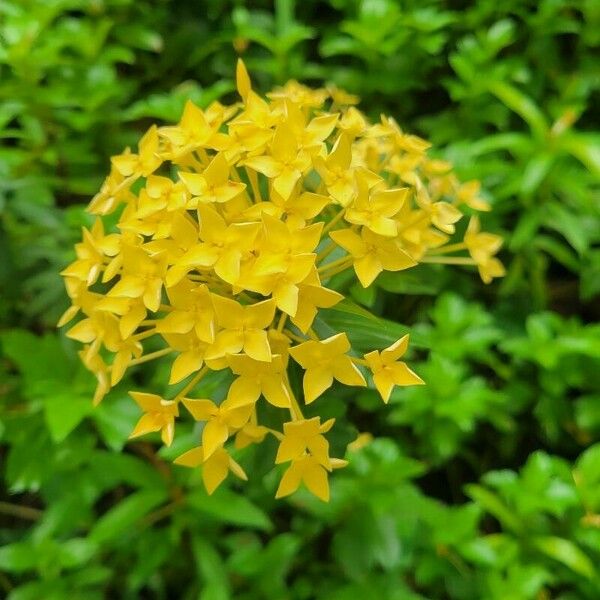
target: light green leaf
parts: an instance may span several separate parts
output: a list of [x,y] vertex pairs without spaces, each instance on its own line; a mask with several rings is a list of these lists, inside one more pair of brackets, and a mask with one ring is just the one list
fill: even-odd
[[114,506],[98,520],[90,532],[89,539],[99,544],[103,544],[127,535],[139,520],[152,510],[164,502],[167,497],[167,491],[163,489],[153,490],[143,490],[132,494]]
[[534,101],[525,94],[505,81],[491,81],[488,85],[489,91],[497,97],[509,108],[522,117],[524,121],[528,124],[531,130],[539,139],[543,139],[547,135],[548,129],[548,125],[545,117]]
[[315,326],[318,330],[319,321],[335,332],[345,332],[355,350],[359,352],[364,352],[387,347],[408,333],[411,334],[410,342],[413,347],[426,347],[424,339],[420,336],[411,332],[410,328],[386,319],[379,318],[360,306],[346,299],[333,308],[320,310]]
[[503,526],[515,532],[519,533],[523,531],[524,527],[521,522],[496,494],[481,486],[474,484],[470,484],[464,487],[468,496],[484,509],[500,521]]
[[44,399],[45,419],[52,438],[55,443],[60,443],[75,429],[84,418],[94,410],[93,405],[89,397],[74,396],[67,391],[60,393],[55,393]]
[[0,547],[0,569],[12,572],[22,572],[35,568],[37,560],[37,556],[31,544],[27,542],[18,542]]
[[533,545],[544,554],[562,563],[577,573],[587,578],[593,578],[595,575],[595,570],[592,562],[588,556],[577,546],[572,542],[566,539],[555,536],[539,536],[532,540]]
[[199,490],[190,494],[186,498],[186,504],[213,517],[219,521],[239,526],[255,528],[267,531],[271,530],[273,526],[267,514],[245,497],[225,488],[221,488],[210,496],[203,490]]

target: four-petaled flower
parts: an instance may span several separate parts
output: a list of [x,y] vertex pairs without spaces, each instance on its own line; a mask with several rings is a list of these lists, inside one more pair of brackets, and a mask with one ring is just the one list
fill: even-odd
[[406,335],[381,352],[375,351],[365,354],[365,359],[369,368],[373,375],[373,381],[383,400],[387,403],[394,386],[404,386],[424,384],[423,380],[404,363],[397,360],[403,356],[407,349],[410,335]]
[[131,438],[136,437],[152,432],[160,431],[162,440],[167,446],[171,445],[174,435],[174,426],[175,418],[179,415],[177,402],[169,401],[163,399],[159,396],[154,394],[139,392],[130,392],[131,397],[135,400],[139,407],[144,411],[144,415],[140,418],[134,429],[130,435]]
[[303,382],[304,395],[306,404],[311,403],[332,385],[334,378],[345,385],[360,386],[366,385],[363,375],[347,354],[351,347],[350,343],[345,333],[340,333],[324,340],[310,340],[289,349],[290,355],[302,366],[305,371]]

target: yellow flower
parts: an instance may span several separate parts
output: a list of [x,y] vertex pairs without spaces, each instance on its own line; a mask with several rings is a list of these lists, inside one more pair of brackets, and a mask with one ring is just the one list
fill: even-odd
[[[505,273],[496,255],[501,243],[499,236],[482,232],[477,216],[471,219],[463,240],[455,240],[455,224],[463,215],[462,209],[487,210],[477,182],[460,183],[449,162],[427,158],[428,142],[403,131],[393,119],[385,116],[374,124],[354,105],[359,99],[335,88],[313,90],[293,80],[262,98],[256,91],[241,60],[235,73],[241,102],[228,106],[215,101],[204,110],[188,101],[177,125],[149,128],[134,153],[128,149],[112,159],[110,172],[87,209],[97,218],[75,247],[75,260],[61,272],[71,304],[59,320],[60,327],[74,320],[66,335],[82,344],[81,361],[97,380],[94,403],[98,402],[137,365],[163,358],[170,367],[168,385],[180,385],[163,396],[142,392],[131,393],[144,412],[132,436],[160,430],[164,443],[171,444],[180,401],[204,424],[197,447],[176,459],[177,464],[200,467],[209,494],[232,472],[243,480],[247,476],[226,450],[234,443],[238,449],[263,442],[269,434],[281,441],[274,463],[289,463],[276,494],[279,498],[292,493],[303,483],[323,501],[329,498],[328,473],[346,462],[330,457],[326,434],[334,422],[304,418],[302,405],[312,403],[337,380],[344,385],[367,385],[359,366],[371,369],[375,385],[386,402],[394,386],[423,383],[401,359],[408,337],[381,351],[374,349],[362,358],[355,357],[344,331],[321,340],[311,326],[322,332],[319,311],[341,302],[346,288],[336,290],[338,272],[351,272],[343,286],[352,285],[353,271],[361,285],[368,288],[382,271],[397,272],[425,262],[476,267],[485,283]],[[212,399],[189,399],[203,390],[215,388],[215,379],[227,387],[220,405]],[[288,372],[301,369],[304,393],[297,395]],[[198,388],[206,376],[207,388]],[[262,422],[268,413],[269,428]]]
[[244,306],[231,299],[213,294],[212,299],[220,330],[217,334],[215,341],[207,354],[207,358],[219,358],[229,354],[237,354],[243,350],[247,355],[256,360],[270,362],[272,357],[266,329],[273,321],[275,310],[274,300],[267,300],[250,305]]
[[392,271],[400,271],[411,267],[418,263],[405,251],[397,240],[379,235],[366,228],[362,228],[360,235],[349,229],[344,229],[331,232],[330,236],[336,243],[350,254],[356,274],[363,287],[369,287],[380,273],[385,270]]
[[345,207],[351,200],[355,193],[354,171],[351,168],[352,156],[351,138],[345,134],[341,134],[335,143],[329,155],[325,158],[317,156],[314,161],[316,169],[321,177],[328,192],[334,199],[338,203]]
[[283,475],[276,493],[276,498],[281,498],[291,494],[297,490],[302,482],[306,485],[310,492],[325,502],[329,501],[329,484],[326,468],[314,457],[310,455],[306,455],[295,459],[287,469]]
[[217,488],[226,478],[230,471],[239,478],[243,480],[247,480],[247,476],[240,465],[232,458],[224,448],[220,448],[215,451],[205,460],[204,455],[204,451],[202,447],[197,447],[181,455],[175,459],[174,463],[179,465],[194,468],[202,465],[202,476],[205,487],[209,495],[213,493]]
[[235,405],[227,400],[218,406],[208,399],[183,399],[183,403],[196,421],[207,421],[202,433],[202,443],[204,460],[208,459],[214,452],[223,446],[231,431],[241,429],[247,422],[253,409],[253,405]]
[[424,384],[423,380],[417,375],[403,362],[399,362],[399,358],[403,356],[407,349],[410,336],[406,335],[392,345],[380,352],[375,351],[365,354],[365,359],[369,368],[372,372],[375,385],[385,403],[387,403],[394,386],[406,386]]
[[322,286],[317,273],[314,269],[298,286],[298,297],[296,313],[291,318],[292,322],[299,328],[302,333],[306,333],[311,326],[318,312],[318,308],[329,308],[334,306],[344,298],[341,294]]
[[352,348],[345,333],[341,333],[321,341],[310,340],[292,348],[289,351],[294,360],[300,364],[305,371],[303,385],[305,400],[307,404],[311,403],[332,385],[334,378],[345,385],[362,386],[366,385],[363,375],[346,353]]
[[227,360],[232,371],[237,377],[229,389],[228,396],[228,402],[234,406],[242,406],[255,403],[262,394],[269,403],[280,408],[288,408],[290,404],[290,395],[284,379],[285,374],[283,362],[281,356],[273,355],[271,362],[258,361],[244,355],[230,355]]
[[104,257],[115,256],[119,250],[119,238],[117,234],[104,235],[104,229],[101,219],[96,219],[93,226],[89,231],[83,227],[83,241],[75,246],[76,252],[78,259],[60,273],[65,277],[72,277],[86,283],[88,287],[94,284],[97,280],[102,271]]
[[139,154],[133,154],[128,152],[112,158],[112,163],[121,175],[126,176],[147,176],[154,172],[162,163],[162,159],[158,153],[159,147],[158,131],[156,126],[152,126],[139,142]]
[[274,188],[285,200],[291,195],[297,182],[308,169],[311,163],[309,155],[303,151],[299,151],[298,143],[291,128],[286,124],[280,124],[274,132],[269,155],[250,157],[245,160],[244,164],[272,179]]
[[156,132],[170,142],[171,148],[170,157],[176,159],[187,153],[199,148],[209,148],[217,150],[224,150],[228,144],[228,138],[218,132],[220,121],[209,123],[203,111],[192,102],[188,101],[185,106],[180,123],[174,127],[163,127]]
[[199,202],[204,204],[221,203],[229,202],[244,192],[247,186],[243,183],[229,180],[230,166],[223,152],[219,153],[212,160],[205,170],[201,174],[179,171],[179,176],[182,180],[192,195],[191,202],[187,204],[187,208],[196,208]]
[[171,445],[174,435],[174,427],[175,419],[178,415],[178,408],[177,403],[164,400],[159,395],[141,392],[130,392],[131,396],[139,406],[145,413],[139,420],[129,438],[137,437],[152,432],[160,431],[162,440],[167,446]]
[[500,236],[480,231],[480,222],[477,216],[473,216],[470,221],[464,236],[464,242],[469,252],[478,265],[486,263],[493,255],[497,253],[503,244],[503,240]]
[[210,291],[205,284],[194,285],[191,281],[187,280],[166,290],[172,309],[164,318],[157,322],[157,330],[162,333],[171,333],[186,334],[193,330],[198,339],[209,344],[213,343],[215,338],[215,322],[214,311]]
[[166,281],[167,286],[175,285],[192,269],[214,269],[215,273],[227,283],[235,284],[240,274],[240,265],[244,254],[252,248],[254,240],[260,228],[258,223],[234,223],[227,225],[224,219],[215,209],[202,204],[198,206],[199,226],[198,236],[201,241],[190,249],[177,260],[167,274]]
[[269,432],[269,431],[266,427],[259,425],[255,425],[251,423],[248,423],[238,431],[235,438],[235,447],[238,449],[242,449],[254,443],[261,443]]
[[149,256],[141,249],[132,247],[123,249],[123,272],[120,279],[109,292],[110,296],[125,298],[141,298],[146,308],[151,311],[156,312],[160,305],[162,288],[166,271],[166,260],[159,256],[155,258]]
[[290,461],[299,458],[308,452],[321,464],[330,468],[329,445],[323,434],[330,430],[334,423],[334,419],[330,419],[321,425],[320,418],[316,417],[308,420],[301,420],[289,422],[284,424],[284,434],[279,447],[275,462],[277,464]]
[[[397,234],[397,223],[393,218],[400,210],[405,201],[408,194],[408,188],[404,188],[383,190],[371,189],[373,185],[372,178],[368,174],[361,170],[356,175],[357,191],[356,196],[345,212],[345,220],[353,224],[363,225],[376,234],[387,237],[394,238]],[[379,187],[376,182],[374,188]]]

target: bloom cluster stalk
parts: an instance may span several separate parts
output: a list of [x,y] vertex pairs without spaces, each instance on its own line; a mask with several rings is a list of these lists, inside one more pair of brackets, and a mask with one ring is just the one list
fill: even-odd
[[[135,365],[167,356],[171,362],[169,384],[184,386],[169,399],[147,392],[130,392],[143,413],[131,437],[159,431],[165,444],[173,442],[176,421],[184,411],[203,424],[199,445],[176,459],[177,464],[202,468],[204,483],[210,494],[232,473],[245,480],[246,474],[231,454],[231,439],[238,449],[274,436],[280,444],[274,463],[286,465],[276,497],[292,494],[302,483],[321,500],[329,497],[328,473],[345,462],[331,457],[325,435],[335,423],[303,416],[302,405],[318,401],[336,381],[349,386],[366,386],[370,378],[386,403],[394,386],[419,385],[422,381],[401,359],[408,346],[408,336],[384,350],[374,349],[361,358],[353,351],[345,332],[321,340],[312,328],[319,309],[334,307],[344,296],[330,287],[333,276],[350,269],[364,288],[370,286],[382,271],[398,272],[428,262],[477,265],[484,282],[503,274],[502,264],[494,257],[502,242],[498,236],[480,232],[478,217],[472,216],[462,241],[451,240],[463,212],[489,210],[476,182],[460,183],[447,162],[427,158],[428,142],[404,132],[387,116],[372,125],[354,105],[357,99],[338,90],[310,89],[293,81],[263,98],[254,91],[244,65],[239,61],[236,79],[241,102],[230,107],[214,102],[204,111],[189,101],[177,126],[151,127],[133,151],[112,158],[112,170],[88,208],[97,219],[76,247],[76,260],[62,272],[72,304],[60,321],[60,326],[79,316],[66,335],[82,343],[81,360],[97,379],[96,404]],[[225,370],[232,381],[223,402],[197,396],[204,378]],[[261,425],[261,411],[268,403],[282,412],[281,431]],[[288,374],[293,362],[303,371],[302,394],[294,394]],[[115,212],[116,229],[105,232],[103,217]]]

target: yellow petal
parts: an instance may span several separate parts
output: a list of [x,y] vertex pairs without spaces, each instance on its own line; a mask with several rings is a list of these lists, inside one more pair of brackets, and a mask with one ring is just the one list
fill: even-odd
[[161,401],[162,403],[162,399],[159,395],[143,392],[129,392],[129,394],[143,411],[148,413],[151,412],[161,412],[162,408]]
[[221,255],[214,265],[215,273],[223,280],[230,284],[234,284],[238,281],[240,274],[240,264],[242,256],[238,249],[232,248],[221,254]]
[[327,472],[323,467],[315,462],[310,464],[304,471],[302,478],[308,489],[316,496],[324,502],[329,502],[330,495]]
[[277,286],[273,292],[273,298],[275,301],[277,306],[280,310],[293,317],[297,312],[299,291],[297,286],[284,280],[282,283]]
[[147,311],[143,304],[136,304],[119,320],[119,330],[123,338],[126,339],[131,336],[140,324],[145,318],[147,314]]
[[278,499],[289,495],[295,492],[301,483],[302,473],[296,464],[292,463],[285,472],[282,477],[275,496]]
[[110,291],[109,293],[114,296],[120,297],[136,298],[142,296],[145,290],[145,286],[143,281],[141,278],[132,276],[124,276]]
[[97,332],[91,319],[84,319],[71,328],[66,334],[67,337],[74,339],[83,343],[90,343],[97,338]]
[[184,398],[182,402],[187,409],[196,421],[207,421],[216,414],[218,413],[218,407],[211,401],[207,399],[190,399]]
[[286,200],[290,197],[295,186],[302,174],[297,169],[289,168],[284,168],[274,180],[273,185],[276,191]]
[[227,401],[230,402],[231,407],[237,407],[255,403],[258,399],[261,393],[261,387],[260,383],[251,377],[246,377],[240,376],[230,386],[227,397]]
[[245,307],[244,314],[244,325],[250,328],[263,329],[269,326],[273,320],[276,307],[274,300],[266,300],[261,302]]
[[409,341],[409,334],[407,334],[398,340],[393,344],[381,352],[382,360],[385,365],[391,364],[396,361],[404,355],[408,347]]
[[238,58],[236,69],[236,81],[237,89],[240,95],[245,102],[251,89],[251,81],[246,68],[241,58]]
[[243,349],[246,354],[255,360],[269,362],[271,361],[271,351],[268,339],[267,332],[263,330],[246,330],[244,334],[244,342]]
[[278,464],[296,459],[302,455],[306,448],[306,443],[302,438],[292,435],[285,435],[280,443],[274,464]]
[[189,375],[199,370],[203,364],[203,357],[201,353],[194,351],[188,351],[186,352],[182,352],[173,362],[170,375],[169,384],[176,384]]
[[318,369],[317,368],[306,370],[303,381],[303,386],[305,399],[305,403],[308,404],[312,402],[331,386],[333,382],[333,374],[327,369]]
[[313,457],[321,464],[327,468],[330,469],[329,448],[329,444],[323,435],[314,435],[307,442],[307,447]]
[[215,294],[211,294],[211,298],[217,318],[218,324],[225,329],[235,329],[240,327],[246,313],[240,304],[234,300]]
[[153,312],[156,312],[160,306],[161,300],[162,280],[157,278],[152,280],[148,281],[143,295],[143,302],[147,309]]
[[365,386],[366,382],[363,375],[357,367],[348,356],[341,357],[333,363],[333,375],[337,380],[346,385],[353,386]]
[[189,332],[194,328],[195,322],[194,316],[189,312],[176,310],[167,314],[164,318],[157,322],[157,331],[164,333],[170,333],[185,334]]
[[354,262],[354,268],[361,285],[365,288],[369,287],[382,270],[382,266],[377,257],[374,254],[370,253],[358,259]]
[[209,495],[211,495],[226,478],[229,470],[229,457],[226,451],[221,448],[216,451],[203,465],[202,474],[204,485]]
[[365,243],[359,235],[349,229],[342,229],[330,232],[330,236],[336,244],[340,246],[350,253],[353,257],[361,257],[365,255],[367,251],[367,247]]
[[154,413],[149,414],[144,414],[139,420],[133,430],[129,436],[130,439],[152,432],[155,432],[160,430],[162,426],[162,422],[159,416]]
[[175,427],[173,419],[168,419],[166,423],[163,426],[161,430],[161,438],[163,442],[166,446],[171,446],[174,436]]
[[218,419],[212,419],[206,423],[202,435],[202,442],[204,450],[205,461],[219,448],[225,443],[228,437],[228,426]]
[[201,195],[205,192],[207,185],[204,176],[200,174],[195,173],[191,173],[179,171],[178,175],[183,182],[186,187],[192,195],[197,196]]
[[78,306],[70,306],[63,314],[57,323],[57,327],[62,327],[71,320],[80,310]]
[[111,386],[115,386],[123,377],[131,359],[131,356],[129,352],[117,352],[114,358],[113,362],[111,366]]
[[403,362],[399,362],[387,367],[391,372],[395,385],[401,386],[420,385],[424,384],[424,381]]
[[387,404],[394,386],[394,381],[392,375],[386,370],[382,370],[378,372],[373,374],[373,380],[376,387],[382,398],[383,402]]
[[240,465],[231,457],[229,457],[229,469],[234,475],[243,480],[247,482],[248,478],[246,474]]
[[288,390],[281,377],[282,376],[274,375],[273,376],[264,378],[262,382],[262,392],[266,400],[271,404],[277,407],[284,408],[289,408],[291,401]]
[[260,156],[256,157],[251,157],[246,159],[243,164],[270,178],[273,178],[280,174],[282,168],[279,162],[270,156]]
[[174,461],[175,464],[192,468],[200,466],[203,462],[204,456],[202,446],[191,449],[178,457]]

